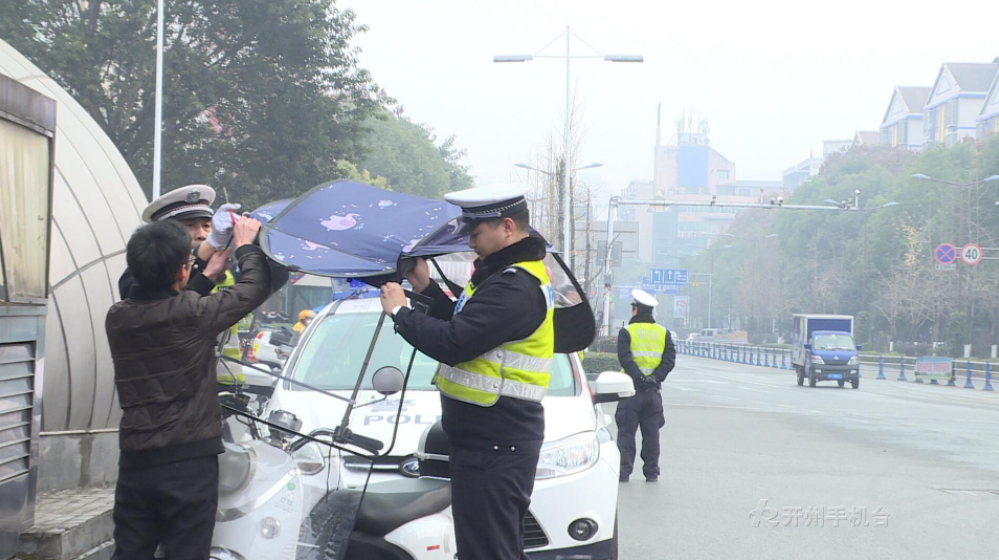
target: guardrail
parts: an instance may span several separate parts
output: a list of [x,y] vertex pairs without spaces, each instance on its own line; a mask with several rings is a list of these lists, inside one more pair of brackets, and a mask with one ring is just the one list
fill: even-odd
[[[677,354],[718,360],[746,365],[788,370],[794,369],[792,362],[790,349],[773,347],[686,341],[676,342]],[[874,374],[870,369],[877,368],[876,380],[888,380],[886,372],[898,381],[909,381],[905,371],[914,372],[917,359],[912,357],[861,354],[860,374],[862,378],[866,367],[869,374]],[[974,378],[984,380],[983,391],[993,391],[991,362],[978,362],[954,359],[952,374],[945,385],[956,387],[959,378],[965,379],[964,388],[975,389]],[[940,384],[935,380],[930,380],[929,384],[935,385]],[[922,379],[914,379],[915,383],[924,383]],[[897,370],[898,376],[893,375]]]

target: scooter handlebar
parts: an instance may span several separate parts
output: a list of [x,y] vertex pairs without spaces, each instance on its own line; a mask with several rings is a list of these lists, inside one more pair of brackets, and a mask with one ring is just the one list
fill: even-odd
[[346,428],[340,435],[339,440],[346,444],[353,445],[372,453],[376,453],[382,449],[383,449],[384,445],[380,440],[359,435]]

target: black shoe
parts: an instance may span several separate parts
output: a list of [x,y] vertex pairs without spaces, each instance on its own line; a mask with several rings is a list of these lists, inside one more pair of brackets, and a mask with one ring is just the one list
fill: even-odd
[[629,481],[630,476],[621,476],[620,478],[620,482],[623,483],[628,483]]

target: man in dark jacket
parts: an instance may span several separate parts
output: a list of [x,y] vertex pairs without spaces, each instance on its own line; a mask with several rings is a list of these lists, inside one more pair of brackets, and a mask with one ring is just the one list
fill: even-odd
[[658,302],[653,296],[641,290],[633,290],[632,317],[628,326],[620,331],[617,345],[619,361],[623,369],[633,380],[637,391],[635,396],[621,401],[618,405],[615,418],[618,428],[618,445],[621,457],[620,482],[627,482],[634,466],[636,447],[636,432],[640,426],[642,433],[642,448],[643,472],[648,482],[656,482],[659,477],[660,438],[659,431],[665,423],[661,385],[675,365],[676,350],[668,330],[656,324],[652,313]]
[[208,559],[218,499],[218,454],[223,451],[221,414],[214,371],[215,337],[266,300],[270,290],[269,270],[262,250],[253,244],[261,223],[244,217],[234,226],[233,241],[243,277],[230,289],[205,297],[184,288],[191,272],[190,234],[175,221],[156,222],[138,229],[127,244],[127,262],[138,283],[129,298],[114,305],[107,314],[106,328],[115,369],[115,382],[123,415],[120,426],[120,469],[115,496],[115,559],[151,558],[160,543],[168,558]]

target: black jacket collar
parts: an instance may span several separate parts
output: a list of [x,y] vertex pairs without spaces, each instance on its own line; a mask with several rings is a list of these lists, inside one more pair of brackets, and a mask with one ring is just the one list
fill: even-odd
[[642,323],[651,323],[655,324],[655,318],[650,314],[646,315],[640,314],[633,317],[629,320],[629,324]]
[[136,301],[151,301],[167,299],[178,295],[178,293],[169,288],[163,289],[148,289],[138,285],[133,289],[129,295],[129,299]]
[[483,259],[477,259],[474,263],[474,271],[471,280],[473,286],[477,286],[494,274],[501,271],[518,262],[543,260],[546,252],[546,243],[540,236],[533,234],[528,237],[493,254]]

